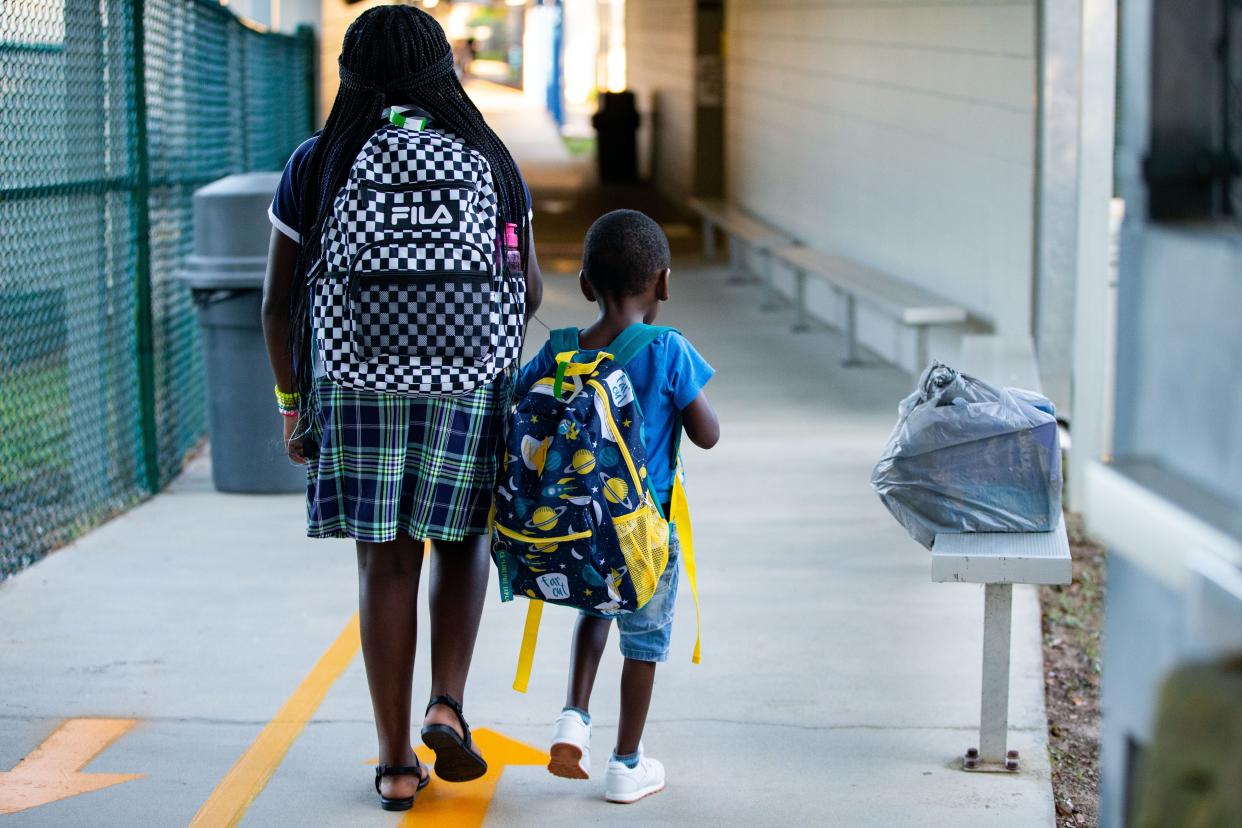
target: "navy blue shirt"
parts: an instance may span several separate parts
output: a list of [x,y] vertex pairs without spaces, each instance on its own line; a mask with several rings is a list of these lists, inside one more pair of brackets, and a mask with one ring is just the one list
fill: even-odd
[[286,164],[268,213],[269,218],[274,227],[292,240],[300,244],[300,222],[301,216],[300,203],[302,171],[318,136],[314,135],[304,141],[296,148]]

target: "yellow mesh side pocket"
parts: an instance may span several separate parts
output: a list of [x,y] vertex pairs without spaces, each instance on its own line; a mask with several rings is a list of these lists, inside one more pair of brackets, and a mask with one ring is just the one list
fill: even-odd
[[614,519],[614,526],[630,578],[636,590],[638,607],[644,606],[651,598],[668,563],[669,525],[651,505],[645,505],[636,511]]

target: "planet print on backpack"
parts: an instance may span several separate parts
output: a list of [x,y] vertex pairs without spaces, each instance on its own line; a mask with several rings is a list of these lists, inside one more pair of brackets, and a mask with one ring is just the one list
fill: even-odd
[[564,506],[556,507],[541,506],[535,509],[530,519],[526,521],[525,528],[548,532],[556,528],[559,519],[568,508]]

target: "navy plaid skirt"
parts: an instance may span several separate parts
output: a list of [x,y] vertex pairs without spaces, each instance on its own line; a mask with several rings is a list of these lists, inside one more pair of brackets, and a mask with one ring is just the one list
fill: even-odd
[[351,539],[386,543],[402,532],[414,538],[454,541],[489,532],[488,520],[502,445],[504,423],[512,386],[512,372],[508,372],[464,397],[416,398],[386,395],[344,388],[323,377],[318,382],[319,412],[315,429],[319,445],[318,460],[308,461],[307,536]]

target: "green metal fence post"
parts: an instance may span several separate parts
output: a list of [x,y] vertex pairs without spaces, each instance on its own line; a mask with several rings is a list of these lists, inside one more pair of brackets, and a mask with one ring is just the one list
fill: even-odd
[[313,27],[307,24],[300,24],[295,31],[296,36],[300,39],[306,55],[305,86],[308,104],[307,108],[308,118],[306,135],[310,135],[318,128],[317,110],[318,102],[316,94],[318,57],[315,45],[315,31]]
[[[248,52],[247,31],[238,21],[233,20],[230,27],[230,35],[237,43],[236,51],[238,67],[238,81],[235,87],[238,100],[231,110],[238,113],[239,121],[241,168],[245,172],[254,169],[254,155],[251,143],[250,126],[250,97],[247,93]],[[260,106],[264,103],[259,101]]]
[[[0,467],[0,581],[104,520],[156,492],[175,475],[204,438],[206,402],[198,328],[190,292],[176,280],[176,271],[193,248],[193,191],[222,176],[251,169],[278,169],[315,123],[315,36],[309,28],[292,35],[251,30],[217,0],[0,0],[0,263]],[[93,112],[94,120],[65,116],[77,112]]]
[[144,22],[145,0],[131,0],[131,16],[134,108],[135,184],[132,195],[135,242],[136,339],[143,464],[147,492],[154,493],[159,490],[160,482],[156,412],[156,385],[154,351],[154,321],[151,272],[150,239],[150,176],[145,75],[145,35]]

